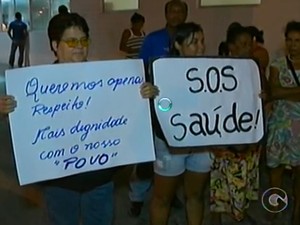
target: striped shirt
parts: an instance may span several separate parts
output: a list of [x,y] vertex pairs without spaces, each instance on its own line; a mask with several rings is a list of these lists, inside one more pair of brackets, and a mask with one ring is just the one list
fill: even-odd
[[[142,31],[140,36],[136,36],[130,28],[129,30],[131,35],[128,40],[126,44],[127,47],[134,49],[140,49],[143,43],[143,41],[145,37],[145,33]],[[134,59],[138,58],[139,54],[139,52],[135,53],[127,53],[126,57],[129,58]]]

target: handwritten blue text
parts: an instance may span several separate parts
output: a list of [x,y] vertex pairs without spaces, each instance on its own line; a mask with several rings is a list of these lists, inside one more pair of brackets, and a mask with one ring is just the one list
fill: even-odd
[[52,105],[48,106],[40,103],[33,106],[32,109],[33,110],[32,115],[33,117],[37,115],[49,115],[52,119],[58,112],[62,111],[75,110],[79,110],[83,108],[85,108],[86,109],[89,104],[91,100],[91,97],[88,97],[88,99],[84,101],[79,99],[79,96],[77,96],[73,99],[69,99],[68,102],[65,102]]
[[41,141],[47,139],[56,139],[62,137],[66,135],[64,128],[57,129],[52,131],[50,126],[47,126],[47,127],[39,129],[35,137],[33,143],[32,141],[32,145],[34,145],[38,143],[38,141]]
[[97,88],[101,88],[103,85],[103,80],[101,79],[97,81],[93,81],[71,82],[67,82],[56,84],[58,83],[44,84],[40,84],[40,82],[38,78],[34,77],[26,83],[25,91],[26,95],[26,97],[32,96],[34,102],[39,102],[40,98],[40,95],[44,95],[48,94],[52,95],[56,94],[60,94],[71,91],[79,91],[86,90],[91,91]]
[[132,77],[116,78],[110,78],[107,82],[108,86],[111,86],[113,91],[114,91],[120,86],[135,85],[139,84],[138,85],[142,84],[144,79],[142,77],[136,76],[130,76]]
[[123,115],[120,117],[114,118],[111,116],[107,119],[103,121],[102,119],[100,122],[83,124],[81,120],[78,121],[77,124],[70,128],[70,134],[82,133],[80,137],[80,140],[83,141],[88,137],[89,133],[93,131],[95,132],[99,130],[103,130],[109,128],[115,128],[113,127],[123,126],[127,125],[128,119],[123,116],[125,115]]

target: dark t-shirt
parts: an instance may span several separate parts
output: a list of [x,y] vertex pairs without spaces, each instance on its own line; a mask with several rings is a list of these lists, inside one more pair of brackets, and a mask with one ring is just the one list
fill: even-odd
[[9,26],[9,31],[12,30],[12,37],[13,41],[22,41],[26,40],[27,25],[23,22],[19,20],[14,20],[16,21],[11,22]]
[[88,172],[83,173],[70,176],[52,180],[46,181],[40,183],[41,185],[59,187],[71,190],[80,192],[84,192],[89,191],[95,188],[103,185],[107,183],[112,181],[112,179],[118,168],[117,167],[113,168],[112,168],[94,171]]
[[[143,59],[146,70],[146,81],[151,82],[153,80],[151,75],[151,71],[149,70],[149,66],[151,69],[151,64],[152,60],[153,60],[160,57],[165,57],[170,55],[170,48],[171,38],[166,28],[164,28],[153,32],[146,36],[146,37],[140,50],[139,58]],[[152,126],[154,130],[156,136],[165,141],[167,141],[166,140],[157,117],[154,106],[154,102],[151,98],[150,102],[150,106],[152,119]]]

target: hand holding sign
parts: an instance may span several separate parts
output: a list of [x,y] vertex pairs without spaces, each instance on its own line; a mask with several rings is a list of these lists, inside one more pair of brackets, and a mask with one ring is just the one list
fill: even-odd
[[140,90],[142,97],[148,99],[148,98],[152,98],[156,97],[159,93],[158,87],[151,84],[151,83],[146,82],[141,85],[141,90]]
[[162,129],[169,145],[175,147],[190,147],[216,145],[247,144],[259,142],[263,135],[263,121],[262,102],[259,96],[261,92],[259,70],[257,65],[253,60],[247,59],[229,59],[207,58],[165,58],[154,61],[153,68],[154,83],[160,88],[160,94],[155,100],[155,110]]
[[15,109],[16,105],[16,102],[13,96],[0,96],[0,114],[6,114],[11,112]]

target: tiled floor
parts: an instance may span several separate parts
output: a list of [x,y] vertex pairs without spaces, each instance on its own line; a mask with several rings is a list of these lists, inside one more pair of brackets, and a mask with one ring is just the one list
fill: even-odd
[[[32,202],[41,203],[40,192],[32,187],[20,187],[18,184],[9,136],[9,132],[7,120],[1,118],[0,123],[0,150],[1,154],[0,161],[0,224],[3,225],[44,225],[45,221],[43,215],[43,209]],[[129,207],[129,201],[127,195],[128,190],[127,187],[128,178],[130,173],[130,169],[129,166],[120,172],[116,177],[115,206],[115,220],[114,225],[149,225],[148,212],[149,207],[148,207],[150,192],[141,216],[139,218],[135,219],[128,216],[127,211]],[[257,221],[257,225],[265,225],[267,221],[265,218],[266,212],[259,201],[252,203],[249,213]],[[171,215],[169,225],[185,225],[185,215],[183,209],[173,209]],[[275,225],[289,225],[291,206],[281,214],[279,215]],[[266,190],[268,181],[266,171],[262,169],[261,184],[261,191]],[[247,221],[236,223],[228,217],[224,216],[224,225],[233,225],[237,224],[242,225],[248,225]],[[291,181],[290,176],[286,176],[285,188],[290,196],[291,194]],[[206,207],[205,220],[204,225],[209,225],[209,218],[208,207]],[[3,92],[0,84],[0,94]],[[0,74],[0,83],[3,78]],[[207,192],[207,201],[208,199],[208,190]]]

